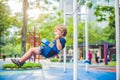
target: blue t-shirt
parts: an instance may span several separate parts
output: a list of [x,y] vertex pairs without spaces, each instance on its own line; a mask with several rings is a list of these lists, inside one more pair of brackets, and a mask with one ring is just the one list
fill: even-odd
[[[52,50],[53,50],[57,53],[59,53],[60,50],[58,50],[56,44],[56,40],[55,40],[52,42],[56,45],[54,46],[53,46]],[[62,44],[62,50],[65,46],[66,40],[64,38],[60,38],[61,46]]]
[[[55,40],[52,42],[54,45],[46,55],[46,50],[50,49],[49,48],[49,47],[45,45],[44,47],[43,45],[42,51],[42,55],[47,58],[48,58],[52,57],[56,55],[61,51],[59,49],[58,51],[56,44],[56,40]],[[62,44],[62,50],[65,46],[66,40],[64,38],[60,38],[61,46]]]

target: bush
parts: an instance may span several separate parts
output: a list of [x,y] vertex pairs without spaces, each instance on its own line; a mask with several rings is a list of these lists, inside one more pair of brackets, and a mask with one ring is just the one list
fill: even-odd
[[25,63],[23,66],[19,67],[17,65],[13,64],[6,64],[2,65],[2,68],[5,69],[13,69],[11,70],[16,69],[29,69],[27,68],[33,69],[38,68],[42,68],[42,65],[39,63]]
[[59,61],[58,58],[51,58],[50,61],[53,62],[58,62]]

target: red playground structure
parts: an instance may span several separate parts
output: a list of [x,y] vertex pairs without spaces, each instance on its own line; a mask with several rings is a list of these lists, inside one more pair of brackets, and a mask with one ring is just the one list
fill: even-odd
[[[32,32],[28,32],[28,40],[27,41],[28,45],[28,49],[32,47],[40,46],[40,42],[41,44],[40,39],[40,33],[36,33],[36,28],[34,26],[34,31]],[[34,63],[36,60],[36,55],[34,55]],[[38,59],[40,59],[40,55],[38,55]]]

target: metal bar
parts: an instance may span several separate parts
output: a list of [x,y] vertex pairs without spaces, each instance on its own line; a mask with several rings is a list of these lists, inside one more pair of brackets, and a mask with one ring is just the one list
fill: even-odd
[[77,17],[77,9],[76,11],[77,7],[77,0],[73,0],[73,12],[74,12],[73,16],[74,28],[73,27],[74,31],[73,39],[74,37],[73,42],[74,55],[73,62],[74,60],[73,71],[73,80],[77,80],[78,74],[78,28],[77,30],[78,26],[78,24],[77,20],[78,22]]
[[[85,43],[86,55],[86,60],[88,60],[88,15],[86,15],[86,16],[85,20],[86,18],[85,23]],[[88,63],[86,63],[85,66],[85,70],[88,71]],[[87,6],[88,5],[85,5],[86,7],[86,14],[88,14],[88,10],[87,9],[88,9]]]
[[[67,12],[64,14],[68,15],[72,15],[74,13],[72,12]],[[88,15],[85,13],[80,13],[79,11],[78,15]]]
[[120,80],[120,24],[119,19],[120,21],[119,16],[119,0],[115,0],[115,20],[116,34],[116,80]]
[[[66,71],[66,47],[65,45],[64,52],[64,74]],[[65,12],[66,14],[65,9],[65,0],[64,2],[64,25],[66,25],[66,15]]]

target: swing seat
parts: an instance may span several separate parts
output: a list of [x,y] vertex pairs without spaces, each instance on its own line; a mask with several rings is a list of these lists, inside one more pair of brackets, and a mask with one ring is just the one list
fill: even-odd
[[[43,38],[41,42],[44,44],[44,49],[43,53],[42,53],[44,57],[48,58],[51,57],[50,52],[53,47],[54,47],[54,43],[47,41],[49,40],[44,39]],[[52,53],[55,54],[56,56],[56,53]]]
[[90,60],[84,60],[83,63],[87,63],[90,64]]
[[48,46],[50,42],[48,40],[44,39],[43,38],[41,42],[46,45]]

